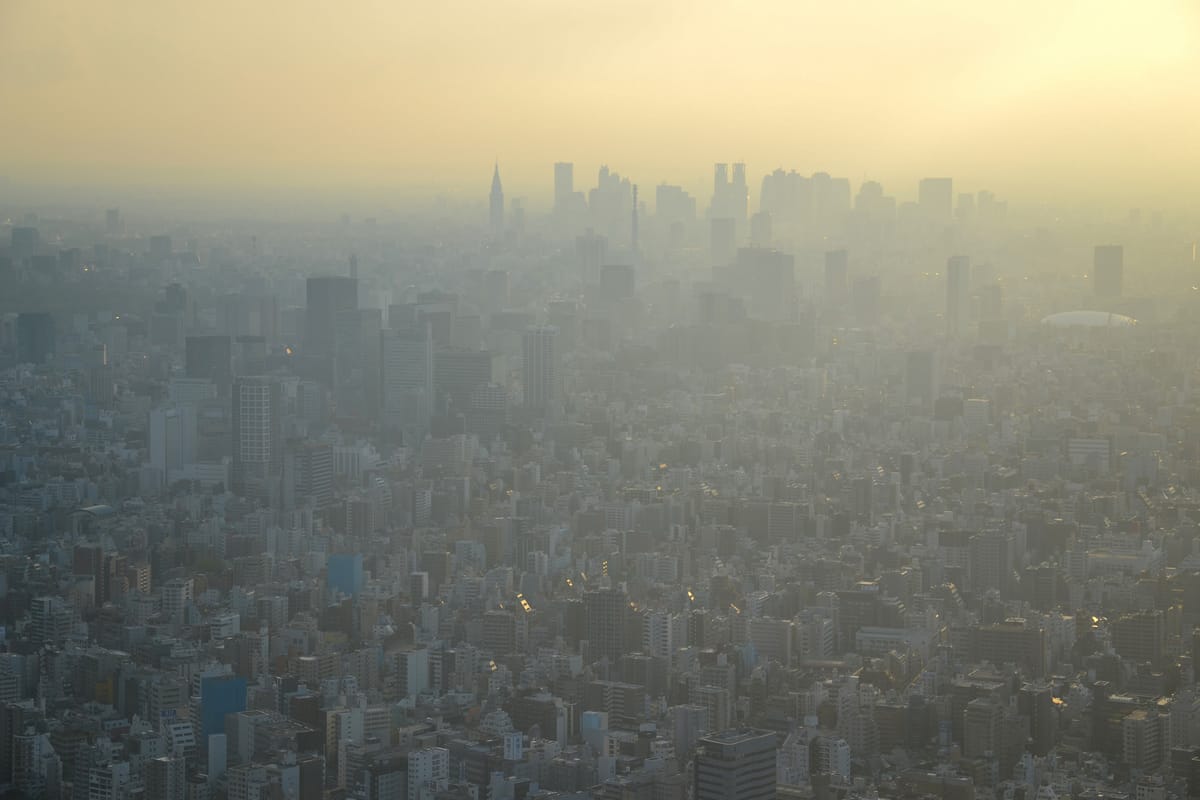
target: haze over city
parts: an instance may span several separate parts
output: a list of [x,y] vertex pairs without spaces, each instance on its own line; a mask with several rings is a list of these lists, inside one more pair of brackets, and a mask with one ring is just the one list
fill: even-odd
[[1187,2],[587,2],[84,2],[0,0],[0,800],[1200,800],[1200,203],[1200,6]]
[[1200,10],[1189,0],[1054,3],[868,2],[857,3],[597,2],[288,3],[82,2],[8,0],[0,10],[0,97],[4,101],[6,158],[0,173],[23,183],[114,186],[386,188],[399,195],[471,192],[481,170],[499,157],[514,195],[548,202],[543,173],[546,160],[571,160],[590,171],[605,162],[648,185],[664,180],[698,190],[707,178],[703,165],[719,157],[909,184],[927,174],[950,174],[1030,203],[1062,200],[1195,206],[1194,177],[1200,170]]

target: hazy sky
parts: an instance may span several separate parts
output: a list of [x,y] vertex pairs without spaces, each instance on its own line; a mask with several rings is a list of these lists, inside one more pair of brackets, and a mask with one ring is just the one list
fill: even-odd
[[57,182],[441,187],[486,194],[493,158],[499,158],[508,193],[539,199],[550,192],[552,161],[576,161],[577,188],[589,187],[601,162],[647,186],[665,179],[708,194],[712,161],[745,160],[753,181],[776,166],[879,179],[902,199],[913,196],[918,176],[952,174],[963,188],[992,187],[1013,197],[1102,195],[1132,202],[1170,191],[1195,194],[1200,168],[1200,4],[1195,0],[1016,0],[907,2],[900,0],[729,2],[718,0],[346,0],[337,3],[302,0],[0,0],[0,176]]

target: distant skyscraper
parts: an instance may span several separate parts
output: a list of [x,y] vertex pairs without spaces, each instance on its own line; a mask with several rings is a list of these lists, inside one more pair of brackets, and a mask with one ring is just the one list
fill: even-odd
[[1123,288],[1123,245],[1099,245],[1094,248],[1093,263],[1093,285],[1096,296],[1102,298],[1115,298],[1121,296]]
[[733,164],[732,180],[729,177],[728,164],[718,162],[714,167],[714,191],[710,211],[710,218],[731,218],[738,224],[744,225],[747,219],[748,203],[748,187],[746,181],[745,165],[741,163]]
[[746,729],[739,729],[712,734],[698,739],[694,765],[694,800],[773,800],[775,793],[777,737],[774,732]]
[[306,313],[304,337],[304,348],[307,355],[334,356],[336,320],[338,312],[357,309],[357,280],[344,276],[318,276],[308,278],[306,285]]
[[946,308],[945,312],[947,335],[956,336],[962,333],[969,300],[969,287],[970,265],[969,258],[965,256],[954,256],[948,259],[946,269]]
[[847,304],[849,297],[848,268],[848,258],[847,251],[843,250],[827,251],[825,255],[825,287],[826,301],[830,306],[841,307]]
[[576,254],[579,267],[581,281],[585,285],[594,285],[599,280],[600,268],[606,259],[607,251],[607,238],[594,234],[590,228],[584,234],[576,237]]
[[489,221],[491,229],[494,233],[501,232],[504,227],[504,195],[497,163],[494,170],[489,197]]
[[235,379],[233,386],[232,411],[233,444],[232,490],[236,494],[269,502],[275,493],[274,486],[280,475],[283,457],[282,426],[283,403],[280,383],[270,377],[254,376]]
[[715,217],[710,220],[710,246],[712,265],[715,267],[726,266],[732,263],[735,259],[737,252],[736,219],[727,217]]
[[913,351],[906,354],[904,380],[905,396],[909,405],[918,404],[927,411],[931,410],[939,392],[938,367],[937,355],[932,351]]
[[431,326],[427,323],[398,330],[388,329],[381,332],[381,363],[382,407],[384,423],[390,427],[403,430],[406,438],[419,443],[428,429],[434,401],[434,352]]
[[920,181],[919,186],[918,201],[922,214],[929,220],[939,222],[948,222],[952,219],[953,209],[953,178],[925,178]]
[[554,207],[557,212],[565,212],[569,207],[574,190],[573,177],[573,164],[569,162],[559,162],[554,164]]
[[558,381],[557,346],[558,329],[552,326],[535,326],[525,332],[522,339],[524,404],[527,409],[539,412],[545,412],[556,398]]
[[48,312],[25,312],[18,314],[16,328],[16,338],[18,361],[23,363],[44,364],[56,350],[56,334],[54,317]]
[[232,358],[232,340],[230,336],[216,335],[188,336],[185,340],[185,373],[188,378],[197,378],[211,380],[223,397],[231,385],[233,375]]
[[585,629],[591,658],[597,660],[602,657],[606,657],[614,664],[626,652],[625,641],[625,621],[630,610],[628,597],[625,592],[614,588],[606,588],[585,592],[583,597],[585,610]]

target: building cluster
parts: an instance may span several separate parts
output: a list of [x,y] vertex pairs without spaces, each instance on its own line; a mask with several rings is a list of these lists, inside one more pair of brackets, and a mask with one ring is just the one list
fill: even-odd
[[576,191],[572,164],[555,164],[552,211],[537,219],[506,198],[496,166],[485,215],[270,224],[17,211],[0,249],[0,661],[0,791],[52,800],[765,800],[769,798],[1161,798],[1200,795],[1200,405],[1196,396],[1194,252],[1169,225],[1131,219],[1110,227],[1125,246],[1094,243],[1094,227],[1013,218],[991,193],[956,194],[948,177],[921,181],[915,202],[898,202],[877,184],[780,170],[765,175],[753,214],[745,164],[718,164],[707,212],[681,187],[658,185],[650,214],[630,180],[602,168],[594,190]]

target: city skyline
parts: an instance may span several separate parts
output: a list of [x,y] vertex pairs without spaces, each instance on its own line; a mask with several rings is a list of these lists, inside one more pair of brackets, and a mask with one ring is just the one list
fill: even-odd
[[724,3],[583,6],[552,10],[527,0],[500,9],[462,2],[423,10],[357,5],[334,20],[326,13],[287,14],[270,2],[232,18],[177,3],[129,5],[116,12],[74,2],[9,4],[0,14],[0,93],[10,111],[8,152],[0,172],[15,183],[204,187],[388,188],[401,196],[435,191],[469,194],[498,158],[509,196],[540,201],[549,195],[545,161],[574,161],[582,175],[606,162],[648,187],[664,180],[697,191],[714,160],[744,160],[756,173],[777,167],[825,170],[895,186],[929,175],[954,175],[1025,201],[1061,200],[1114,201],[1118,190],[1136,204],[1195,205],[1185,192],[1200,160],[1192,143],[1200,132],[1194,85],[1200,70],[1200,16],[1190,3],[1168,0],[1128,8],[1109,3],[1043,9],[1025,1],[999,9],[930,2],[915,13],[874,2],[852,12],[812,5],[768,4],[742,14]]

